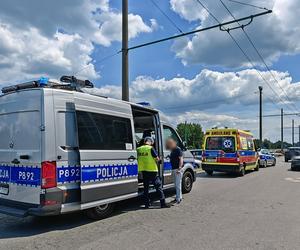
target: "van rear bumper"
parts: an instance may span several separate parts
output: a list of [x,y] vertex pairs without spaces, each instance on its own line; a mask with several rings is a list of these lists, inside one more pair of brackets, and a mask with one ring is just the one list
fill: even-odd
[[236,173],[240,171],[241,169],[240,165],[236,164],[237,165],[228,165],[212,164],[208,164],[202,163],[202,168],[204,171],[208,171],[223,172],[236,172]]
[[59,215],[61,210],[61,204],[42,206],[34,204],[11,201],[3,199],[0,199],[0,213],[13,216],[20,217],[24,217],[32,215],[33,216],[42,216]]

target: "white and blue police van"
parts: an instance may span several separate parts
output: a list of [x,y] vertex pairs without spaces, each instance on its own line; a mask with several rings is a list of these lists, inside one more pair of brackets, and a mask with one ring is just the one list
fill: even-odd
[[[30,215],[37,216],[57,215],[82,210],[86,210],[88,216],[95,219],[100,219],[110,215],[116,202],[141,195],[143,191],[141,176],[138,175],[137,154],[136,150],[143,137],[151,135],[155,140],[155,147],[162,161],[159,166],[159,173],[163,181],[163,189],[174,188],[174,183],[170,161],[170,153],[165,146],[165,140],[170,137],[174,138],[181,148],[185,149],[184,144],[172,126],[155,109],[141,105],[92,94],[86,92],[86,88],[92,88],[93,84],[87,80],[83,81],[72,77],[64,76],[58,81],[52,81],[45,78],[38,80],[3,88],[0,98],[0,213],[22,217]],[[196,179],[193,156],[189,151],[184,150],[184,157],[183,192],[190,192]]]

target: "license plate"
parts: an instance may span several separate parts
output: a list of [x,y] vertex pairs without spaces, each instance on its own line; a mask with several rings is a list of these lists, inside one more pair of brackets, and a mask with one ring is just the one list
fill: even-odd
[[0,194],[7,195],[9,194],[9,185],[7,184],[0,184]]
[[216,158],[209,158],[205,160],[208,162],[216,162]]

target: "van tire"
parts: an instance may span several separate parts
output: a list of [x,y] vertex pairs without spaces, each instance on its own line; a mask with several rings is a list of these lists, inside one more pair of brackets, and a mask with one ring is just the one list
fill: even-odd
[[110,216],[114,210],[115,204],[113,203],[109,204],[107,204],[105,205],[99,206],[86,210],[86,216],[91,219],[96,220],[100,220],[106,218]]
[[213,174],[213,171],[211,170],[205,170],[206,174],[210,176],[214,175]]
[[188,171],[187,171],[183,174],[182,181],[182,191],[183,193],[187,193],[191,192],[193,185],[193,178],[192,174]]
[[259,161],[256,165],[256,168],[253,170],[258,171],[259,171],[260,166]]

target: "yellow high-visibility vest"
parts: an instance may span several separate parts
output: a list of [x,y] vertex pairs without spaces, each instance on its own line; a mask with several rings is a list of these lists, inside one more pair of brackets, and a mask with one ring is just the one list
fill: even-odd
[[138,167],[138,171],[140,172],[144,171],[151,172],[158,172],[158,169],[157,164],[151,153],[152,146],[147,145],[143,145],[143,146],[137,148],[137,153]]

